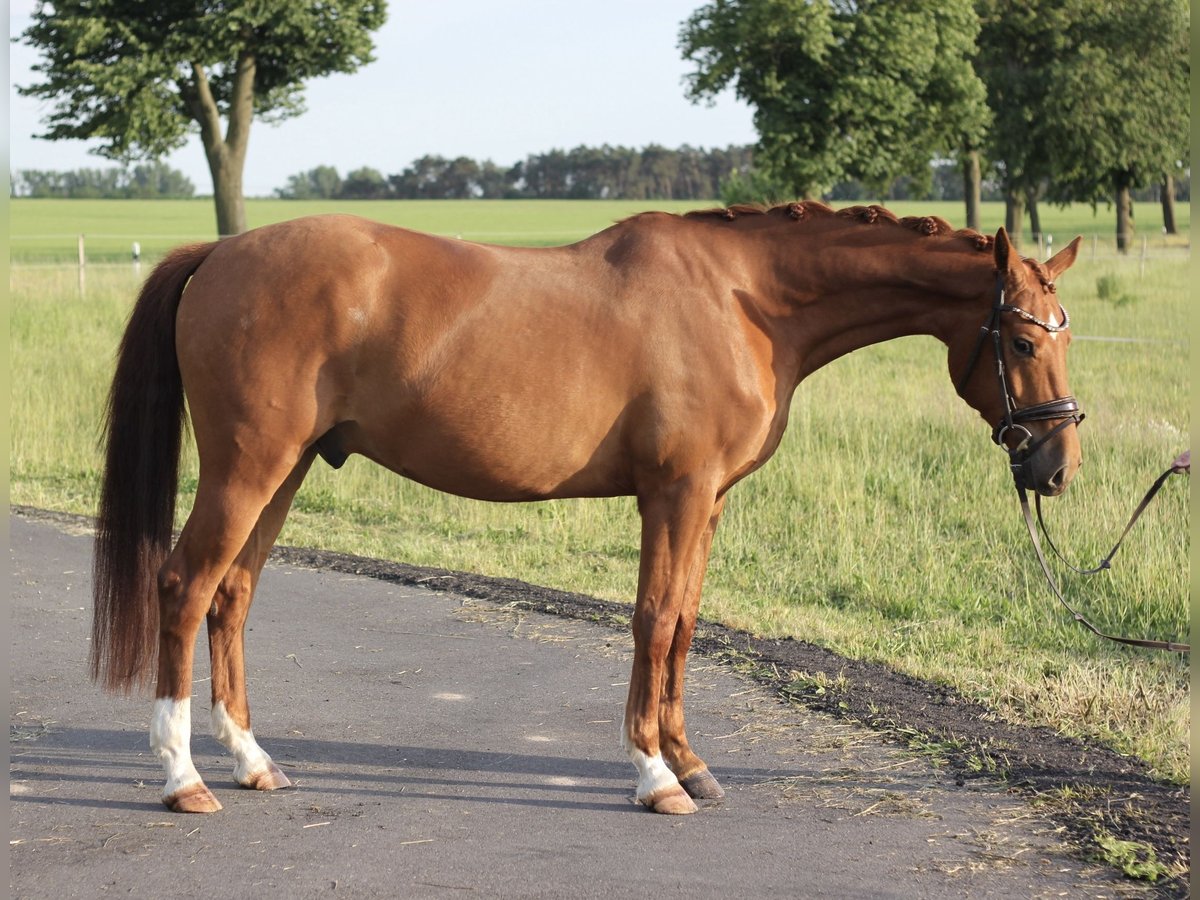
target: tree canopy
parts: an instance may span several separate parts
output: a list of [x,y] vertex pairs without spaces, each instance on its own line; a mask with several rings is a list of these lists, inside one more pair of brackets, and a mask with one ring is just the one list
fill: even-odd
[[932,158],[960,155],[977,194],[981,155],[1002,181],[1014,235],[1019,236],[1023,205],[1043,196],[1055,202],[1116,200],[1119,247],[1126,246],[1132,231],[1131,191],[1160,183],[1165,216],[1174,178],[1184,173],[1188,159],[1190,6],[1183,0],[956,0],[935,4],[908,4],[868,0],[712,0],[682,24],[679,49],[696,66],[687,88],[692,100],[705,100],[730,87],[753,108],[759,139],[756,156],[764,183],[789,185],[797,194],[825,193],[837,181],[855,180],[878,192],[899,175],[911,176],[918,193]]
[[761,158],[776,180],[790,184],[799,195],[816,195],[850,178],[881,188],[902,174],[920,175],[935,155],[949,155],[981,137],[988,118],[984,89],[971,64],[979,22],[970,0],[949,0],[936,4],[902,4],[879,2],[833,3],[798,0],[714,0],[694,13],[681,27],[680,46],[684,56],[698,67],[689,77],[688,92],[693,100],[705,100],[730,87],[753,108]]
[[1042,192],[1054,202],[1113,200],[1117,207],[1117,245],[1124,250],[1132,237],[1131,192],[1175,174],[1188,157],[1189,125],[1189,5],[1183,0],[1130,0],[1119,5],[1097,0],[979,0],[982,25],[977,65],[987,85],[995,120],[987,147],[1005,183],[1011,205]]
[[1134,235],[1131,190],[1161,181],[1189,159],[1190,125],[1190,5],[1184,0],[1127,0],[1116,15],[1108,15],[1093,2],[1070,28],[1070,52],[1055,57],[1047,73],[1055,89],[1050,103],[1061,110],[1050,146],[1056,169],[1049,180],[1050,196],[1061,201],[1081,200],[1093,203],[1112,198],[1117,208],[1117,247],[1127,249]]
[[235,233],[245,228],[241,181],[252,118],[275,121],[303,112],[302,92],[304,81],[334,72],[351,72],[372,60],[372,32],[384,24],[385,0],[59,0],[39,0],[30,26],[20,38],[43,54],[34,69],[43,79],[18,90],[50,102],[45,139],[101,139],[96,153],[115,160],[155,159],[180,147],[198,129],[213,177],[219,233]]

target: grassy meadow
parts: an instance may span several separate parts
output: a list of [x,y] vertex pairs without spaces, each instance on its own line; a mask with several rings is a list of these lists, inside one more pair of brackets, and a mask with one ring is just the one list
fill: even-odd
[[[652,208],[674,212],[717,205],[706,201],[587,201],[553,200],[373,201],[293,201],[264,199],[246,202],[250,228],[311,214],[346,212],[409,228],[476,241],[533,246],[557,245],[579,240],[627,216]],[[83,233],[88,262],[128,262],[133,241],[140,243],[144,261],[156,259],[176,244],[215,238],[215,216],[211,199],[157,201],[17,199],[10,202],[12,261],[39,264],[77,261],[78,236]],[[1113,211],[1079,204],[1062,209],[1048,206],[1042,211],[1043,226],[1059,247],[1076,235],[1086,236],[1085,255],[1101,258],[1114,254],[1115,217]],[[1151,250],[1181,247],[1187,238],[1161,236],[1161,211],[1156,203],[1136,203],[1135,220],[1140,230],[1134,242],[1139,253],[1144,236]],[[888,204],[899,215],[939,215],[959,227],[964,223],[962,203],[914,201]],[[1004,222],[1003,203],[985,203],[982,212],[982,230],[994,233]],[[1176,213],[1180,230],[1186,234],[1190,224],[1190,206],[1179,203]]]
[[[1120,648],[1097,640],[1073,622],[1046,590],[1024,532],[1003,453],[990,443],[987,426],[953,395],[942,346],[927,338],[907,338],[853,353],[816,373],[797,390],[789,431],[775,459],[733,491],[715,543],[702,616],[765,635],[790,635],[954,686],[1013,720],[1093,737],[1146,759],[1166,779],[1187,779],[1190,723],[1187,657]],[[183,240],[212,237],[209,202],[17,201],[11,203],[12,502],[92,514],[99,480],[98,423],[117,342],[140,278],[129,265],[89,267],[82,294],[76,267],[50,264],[74,259],[74,237],[60,254],[48,235],[119,235],[124,243],[137,239],[148,258]],[[1083,207],[1043,213],[1057,247],[1075,233],[1098,234],[1102,253],[1089,253],[1061,280],[1060,293],[1072,316],[1071,387],[1089,415],[1081,430],[1086,464],[1067,495],[1045,504],[1056,541],[1071,556],[1094,563],[1110,546],[1145,488],[1189,442],[1189,265],[1182,238],[1170,252],[1152,252],[1145,264],[1111,255],[1112,216]],[[298,497],[281,542],[510,577],[629,602],[636,586],[638,518],[632,499],[568,501],[523,505],[486,504],[438,494],[353,458],[337,473],[318,462]],[[1174,478],[1132,533],[1110,572],[1088,580],[1064,577],[1066,596],[1105,631],[1185,640],[1189,630],[1189,515],[1187,479]],[[337,204],[379,219],[470,239],[529,244],[573,241],[645,206],[687,208],[682,204],[466,201],[461,202]],[[330,208],[333,204],[251,201],[252,225]],[[958,204],[894,204],[897,213],[935,213],[958,222]],[[195,497],[196,463],[189,453],[181,486],[181,516]],[[989,205],[984,228],[995,228],[1004,211]],[[1137,212],[1142,226],[1157,220],[1150,204]]]

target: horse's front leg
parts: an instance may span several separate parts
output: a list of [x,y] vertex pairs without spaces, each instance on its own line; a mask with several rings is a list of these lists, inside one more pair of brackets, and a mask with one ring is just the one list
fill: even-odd
[[660,746],[665,763],[676,776],[689,796],[696,799],[719,799],[725,795],[723,790],[702,759],[691,750],[686,734],[683,703],[686,662],[696,625],[704,580],[714,535],[724,506],[723,495],[712,509],[708,524],[694,558],[681,611],[667,658],[659,709]]
[[678,630],[697,556],[708,545],[705,537],[712,515],[715,491],[684,481],[638,496],[642,523],[642,541],[637,602],[633,618],[634,658],[622,734],[623,745],[638,770],[637,800],[658,813],[684,814],[696,811],[696,807],[663,757],[660,730],[660,707],[667,667],[667,658]]

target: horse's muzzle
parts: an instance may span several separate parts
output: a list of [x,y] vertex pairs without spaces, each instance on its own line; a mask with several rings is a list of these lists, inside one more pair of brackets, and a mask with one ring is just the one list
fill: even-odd
[[[1060,495],[1066,490],[1082,462],[1069,449],[1074,442],[1053,441],[1067,426],[1077,424],[1078,420],[1073,417],[1065,420],[1037,439],[1024,426],[1016,425],[1010,430],[1001,432],[1001,444],[1009,452],[1010,469],[1017,487],[1032,491],[1042,496],[1051,497]],[[1004,436],[1021,438],[1015,447],[1004,443]]]

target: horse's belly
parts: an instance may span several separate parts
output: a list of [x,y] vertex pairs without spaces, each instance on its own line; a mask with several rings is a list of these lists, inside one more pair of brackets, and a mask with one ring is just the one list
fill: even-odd
[[346,449],[363,455],[404,476],[440,491],[489,501],[527,501],[562,497],[613,496],[631,493],[632,487],[627,465],[622,464],[614,435],[561,422],[551,430],[536,422],[515,422],[492,416],[450,415],[409,415],[401,425],[378,427],[360,420],[347,430]]

